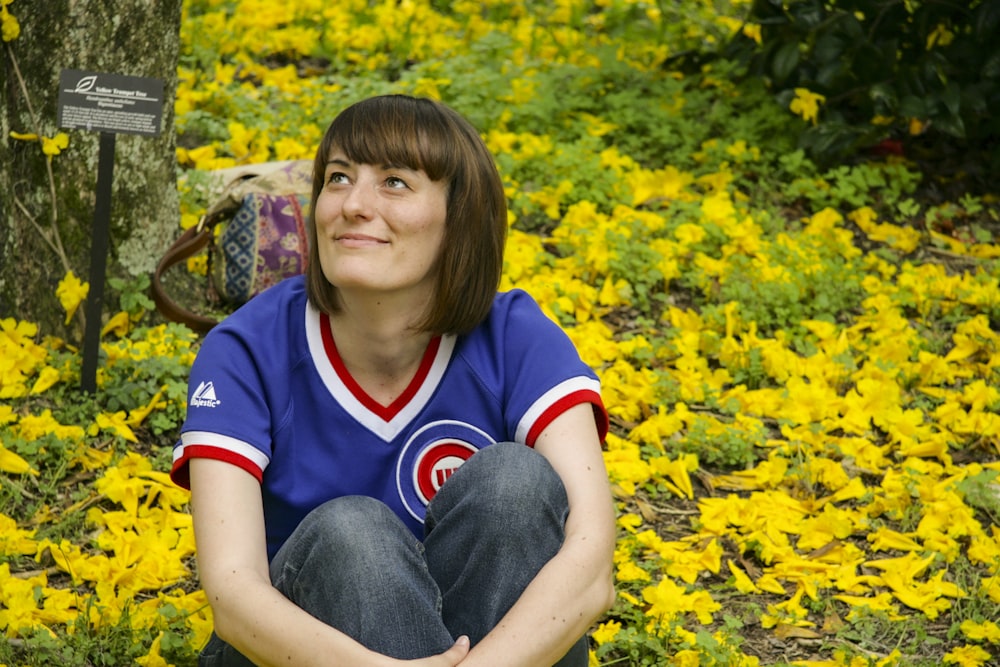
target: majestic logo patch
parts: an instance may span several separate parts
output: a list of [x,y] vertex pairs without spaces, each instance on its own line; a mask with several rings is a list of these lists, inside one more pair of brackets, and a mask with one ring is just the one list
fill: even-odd
[[222,402],[217,398],[213,382],[210,381],[206,382],[202,381],[193,394],[190,402],[190,406],[195,407],[209,407],[214,408]]
[[489,435],[474,426],[458,421],[445,420],[426,425],[411,437],[404,446],[397,462],[396,478],[397,488],[404,506],[411,515],[422,521],[425,515],[426,506],[441,487],[460,466],[481,448],[496,443]]

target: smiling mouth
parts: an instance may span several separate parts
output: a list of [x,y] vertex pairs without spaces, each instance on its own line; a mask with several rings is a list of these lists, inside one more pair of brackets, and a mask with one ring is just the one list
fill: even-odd
[[374,246],[387,244],[388,242],[378,238],[365,235],[351,234],[346,234],[337,237],[333,240],[336,242],[349,247],[355,247]]

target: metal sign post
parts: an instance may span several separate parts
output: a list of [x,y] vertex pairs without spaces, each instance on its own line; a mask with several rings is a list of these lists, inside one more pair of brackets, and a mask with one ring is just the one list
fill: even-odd
[[81,373],[81,388],[89,393],[96,392],[96,374],[99,356],[106,268],[109,243],[114,159],[116,134],[121,133],[155,136],[160,133],[163,102],[163,81],[156,79],[64,69],[60,75],[58,102],[59,127],[100,132],[96,197],[91,249],[90,284],[86,307],[86,325]]
[[90,394],[96,392],[96,373],[98,362],[106,267],[108,251],[112,188],[115,147],[115,134],[111,132],[102,132],[100,136],[98,163],[98,172],[94,218],[92,237],[89,288],[86,306],[86,321],[81,372],[81,387]]

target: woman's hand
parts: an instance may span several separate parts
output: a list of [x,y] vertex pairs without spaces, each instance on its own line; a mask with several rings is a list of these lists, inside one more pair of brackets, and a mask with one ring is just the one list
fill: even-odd
[[453,646],[443,653],[438,655],[416,660],[404,661],[406,665],[417,667],[452,667],[461,663],[467,655],[470,649],[470,643],[468,637],[463,635],[457,640]]

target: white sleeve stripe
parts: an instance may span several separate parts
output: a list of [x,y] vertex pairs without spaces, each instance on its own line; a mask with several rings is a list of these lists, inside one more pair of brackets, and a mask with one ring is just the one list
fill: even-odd
[[266,468],[269,462],[269,457],[259,450],[246,442],[232,437],[205,431],[189,431],[181,433],[181,443],[174,451],[174,461],[184,458],[184,451],[187,447],[200,445],[209,446],[228,451],[250,461],[262,471]]
[[584,376],[578,376],[564,381],[547,391],[530,406],[522,417],[516,429],[515,437],[517,442],[526,442],[528,435],[536,421],[553,405],[563,398],[572,394],[583,391],[591,391],[601,396],[600,381]]

